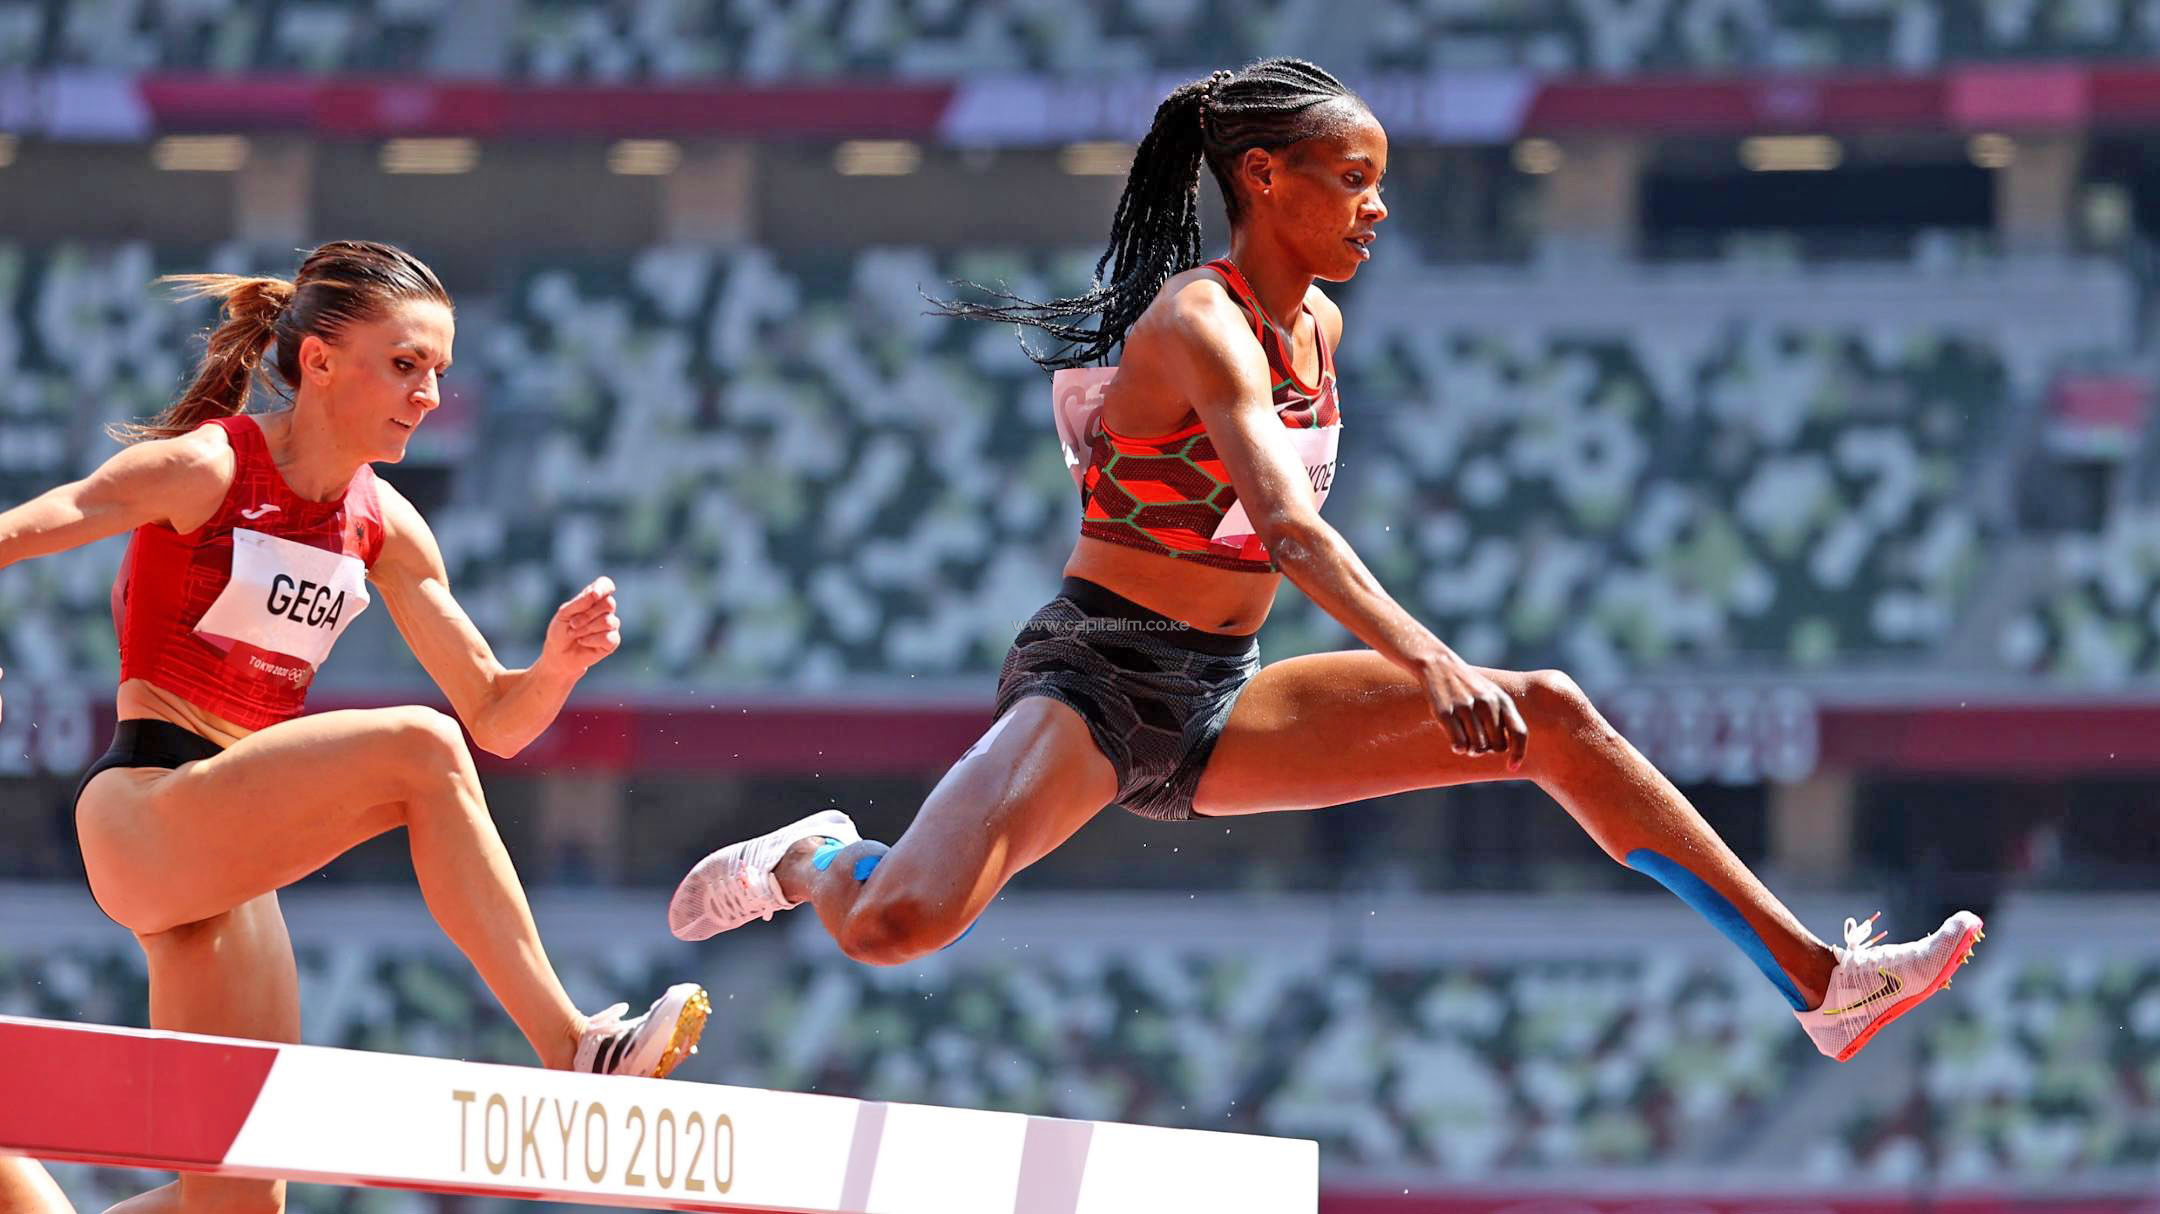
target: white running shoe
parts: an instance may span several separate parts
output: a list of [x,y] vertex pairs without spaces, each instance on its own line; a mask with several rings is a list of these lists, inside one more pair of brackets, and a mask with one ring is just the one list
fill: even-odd
[[1795,1013],[1820,1052],[1840,1062],[1851,1059],[1884,1027],[1948,985],[1960,964],[1970,963],[1976,942],[1985,937],[1981,918],[1962,910],[1948,918],[1934,934],[1919,941],[1885,946],[1878,943],[1886,933],[1871,935],[1880,912],[1864,921],[1845,919],[1845,947],[1832,949],[1837,961],[1823,1005],[1815,1010]]
[[629,1005],[620,1002],[590,1017],[578,1045],[572,1069],[582,1072],[663,1078],[697,1050],[697,1043],[711,1010],[707,992],[694,982],[673,985],[642,1014],[629,1020],[621,1019]]
[[674,892],[669,909],[669,927],[676,938],[692,941],[703,940],[756,919],[770,920],[774,913],[797,905],[786,900],[772,874],[791,845],[804,838],[832,838],[846,845],[861,841],[851,818],[837,809],[827,809],[757,838],[729,845],[706,856],[691,869]]

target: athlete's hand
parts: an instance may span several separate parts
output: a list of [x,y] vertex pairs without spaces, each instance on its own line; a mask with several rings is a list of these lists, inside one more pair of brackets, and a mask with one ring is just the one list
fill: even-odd
[[1450,651],[1423,666],[1420,675],[1436,718],[1448,728],[1455,754],[1477,755],[1506,753],[1509,771],[1519,770],[1526,750],[1528,728],[1512,698],[1494,681]]
[[621,638],[614,584],[610,578],[602,575],[558,608],[547,630],[542,656],[567,662],[578,671],[586,670],[616,650]]

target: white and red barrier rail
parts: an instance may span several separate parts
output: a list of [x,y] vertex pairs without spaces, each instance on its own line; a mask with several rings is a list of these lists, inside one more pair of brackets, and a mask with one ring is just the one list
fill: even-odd
[[846,1099],[685,1082],[571,1074],[519,1067],[0,1017],[0,1152],[111,1165],[664,1209],[909,1214],[1138,1214],[1224,1208],[1247,1214],[1314,1214],[1318,1199],[1318,1154],[1314,1142]]

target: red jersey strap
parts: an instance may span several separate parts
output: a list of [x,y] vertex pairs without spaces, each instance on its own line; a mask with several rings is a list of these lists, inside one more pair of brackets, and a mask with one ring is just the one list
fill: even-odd
[[1221,276],[1232,297],[1246,313],[1267,356],[1275,381],[1273,385],[1279,404],[1286,391],[1298,398],[1311,399],[1321,395],[1333,373],[1331,350],[1325,334],[1309,306],[1301,303],[1301,313],[1313,317],[1319,364],[1319,384],[1309,386],[1297,372],[1289,335],[1275,325],[1261,305],[1252,286],[1234,262],[1226,257],[1205,263],[1205,267]]
[[198,425],[197,430],[214,427],[223,431],[234,457],[234,473],[219,507],[204,525],[183,538],[194,538],[213,528],[230,528],[236,520],[240,509],[246,508],[239,500],[246,496],[250,484],[249,469],[274,464],[265,435],[252,416],[231,415],[208,420]]

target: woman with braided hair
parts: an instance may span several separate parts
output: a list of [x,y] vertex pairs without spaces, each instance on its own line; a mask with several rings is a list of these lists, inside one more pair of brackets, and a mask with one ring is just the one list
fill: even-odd
[[[1612,858],[1665,884],[1741,948],[1788,1000],[1820,1050],[1842,1060],[1947,981],[1978,939],[1980,920],[1963,911],[1918,943],[1880,947],[1869,922],[1846,921],[1846,945],[1834,949],[1811,935],[1718,838],[1677,789],[1607,724],[1577,685],[1560,671],[1514,672],[1472,666],[1400,608],[1318,511],[1333,480],[1340,418],[1333,361],[1343,317],[1315,281],[1348,281],[1371,256],[1389,150],[1385,133],[1364,102],[1323,69],[1294,59],[1271,59],[1180,86],[1162,103],[1137,151],[1092,291],[1043,304],[996,292],[989,303],[947,303],[946,314],[1030,325],[1061,344],[1033,359],[1053,372],[1057,420],[1083,501],[1081,528],[1061,592],[1026,624],[1003,665],[994,724],[940,782],[896,845],[860,841],[845,815],[830,810],[707,856],[681,883],[669,912],[676,935],[695,940],[809,901],[845,953],[869,963],[900,963],[954,942],[1014,874],[1055,848],[1108,804],[1167,821],[1325,807],[1411,790],[1506,779],[1532,780],[1561,803]],[[1260,664],[1254,638],[1285,576],[1369,648]],[[1204,260],[1197,173],[1204,162],[1221,188],[1230,228],[1228,256]]]
[[[131,532],[112,600],[119,643],[118,723],[111,749],[89,769],[75,793],[78,835],[94,899],[135,937],[147,960],[150,1024],[159,1029],[297,1042],[301,1025],[295,959],[276,893],[366,840],[403,826],[425,903],[549,1068],[663,1076],[693,1049],[710,1007],[702,987],[678,983],[633,1019],[622,1004],[588,1017],[570,1001],[547,957],[514,868],[489,813],[461,724],[491,753],[513,755],[546,730],[583,674],[620,644],[612,583],[600,577],[556,610],[532,665],[506,669],[451,594],[442,556],[423,517],[370,466],[402,460],[409,438],[438,405],[456,328],[450,298],[430,268],[392,245],[336,240],[309,253],[293,279],[205,274],[178,279],[185,292],[223,302],[200,369],[182,398],[149,424],[122,428],[128,444],[86,477],[0,513],[0,567]],[[302,714],[308,686],[344,630],[370,603],[370,587],[459,718],[418,706]],[[277,1211],[284,1183],[193,1175],[117,1206],[133,1214],[179,1210]],[[288,405],[249,413],[251,388],[272,375]],[[0,1178],[21,1189],[39,1178],[20,1171]]]

